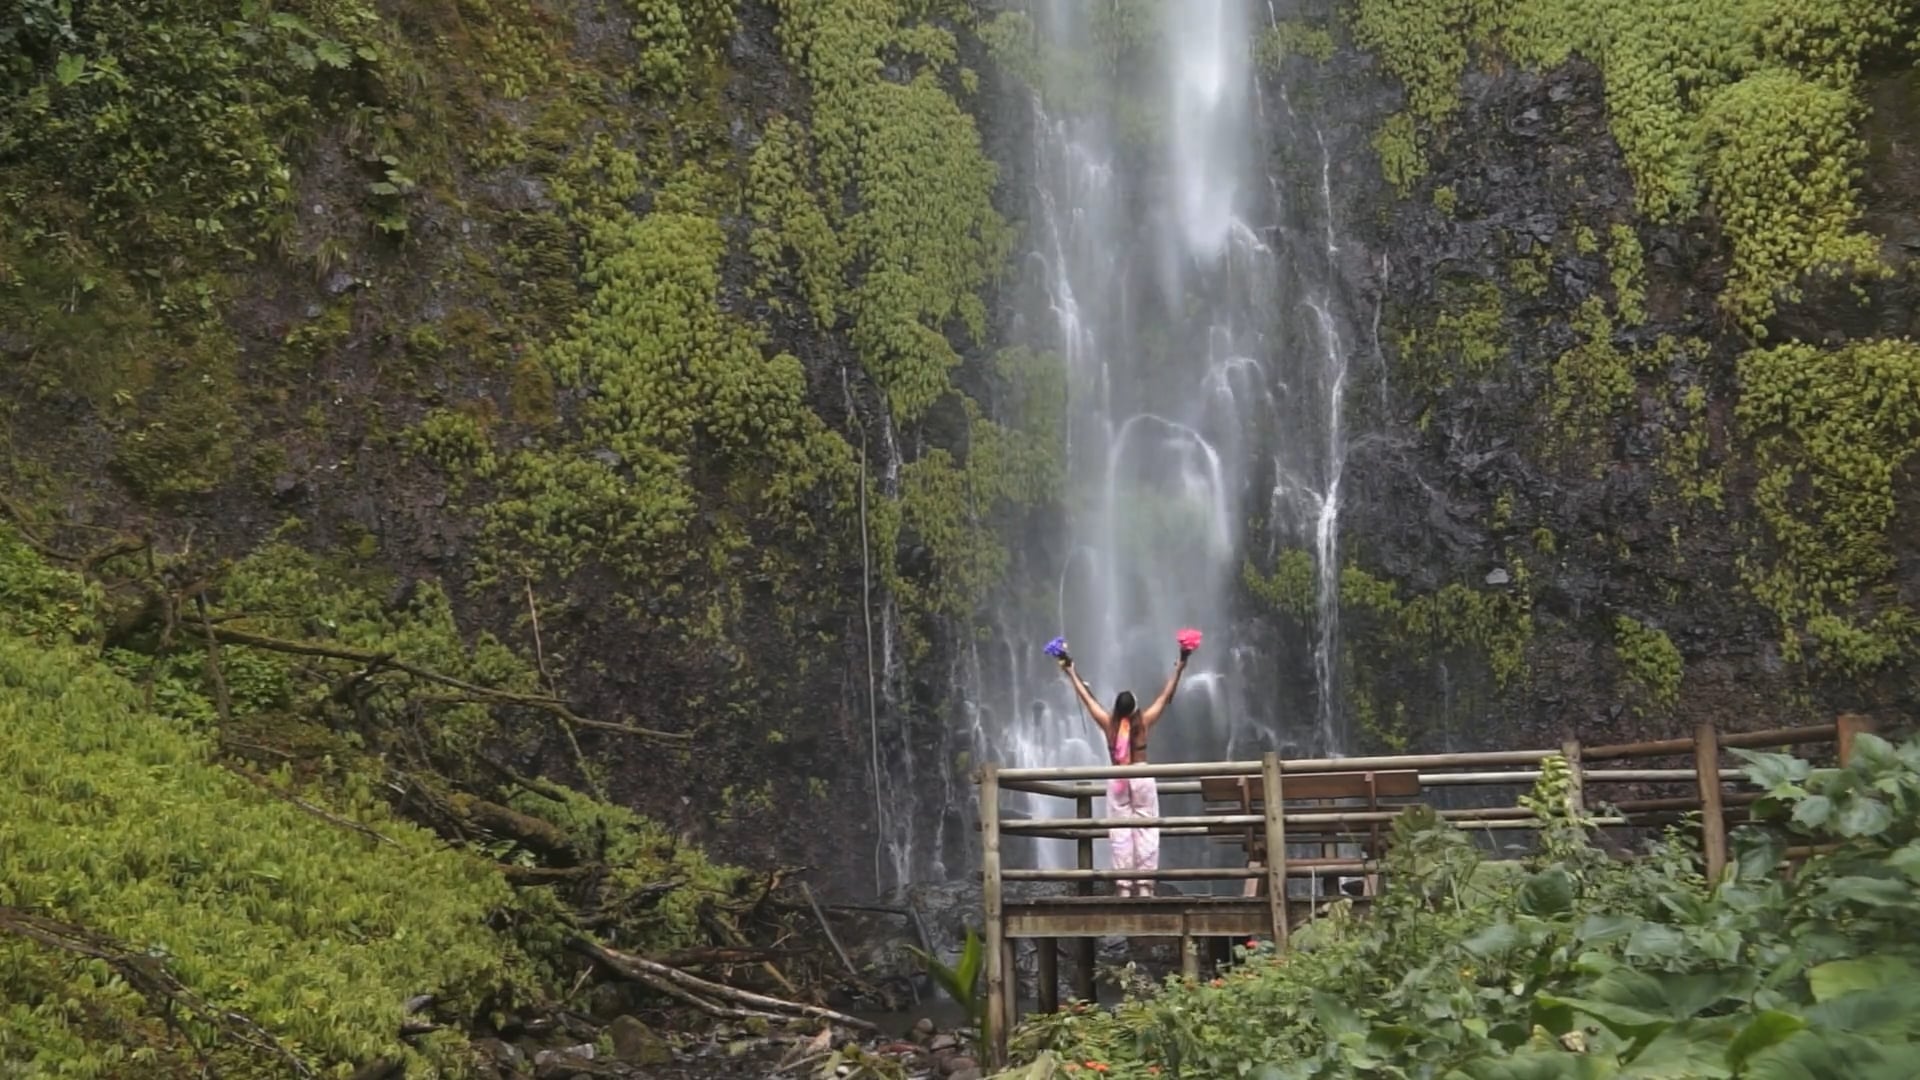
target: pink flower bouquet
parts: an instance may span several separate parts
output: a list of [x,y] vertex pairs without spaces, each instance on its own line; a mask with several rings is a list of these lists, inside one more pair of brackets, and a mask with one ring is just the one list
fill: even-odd
[[1186,628],[1177,632],[1176,639],[1183,657],[1197,650],[1200,646],[1202,639],[1202,634],[1198,629]]

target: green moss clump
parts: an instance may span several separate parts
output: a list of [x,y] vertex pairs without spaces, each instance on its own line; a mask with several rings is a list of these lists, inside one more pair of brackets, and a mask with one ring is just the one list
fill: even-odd
[[680,93],[694,77],[689,68],[718,62],[723,45],[736,26],[736,0],[628,0],[633,12],[632,36],[641,46],[639,73],[643,86],[670,93]]
[[1436,210],[1445,216],[1452,217],[1457,209],[1457,196],[1453,188],[1449,185],[1436,187],[1432,195],[1432,203]]
[[1410,329],[1399,335],[1397,343],[1401,360],[1420,383],[1440,390],[1452,385],[1458,376],[1479,377],[1490,373],[1510,348],[1504,329],[1505,311],[1500,287],[1492,282],[1447,279],[1440,285],[1436,314],[1430,327]]
[[[1397,585],[1351,564],[1343,567],[1339,579],[1339,603],[1344,611],[1352,612],[1370,624],[1378,642],[1414,651],[1427,658],[1451,650],[1468,650],[1485,657],[1498,685],[1504,687],[1526,673],[1526,651],[1533,634],[1532,605],[1524,562],[1511,559],[1516,587],[1498,591],[1477,590],[1454,582],[1431,593],[1402,598]],[[1315,603],[1313,555],[1302,549],[1284,550],[1272,574],[1262,575],[1250,564],[1243,567],[1243,582],[1254,596],[1296,617],[1311,618]]]
[[1270,575],[1260,573],[1250,560],[1243,564],[1242,576],[1244,585],[1252,595],[1280,611],[1301,619],[1310,618],[1315,612],[1316,591],[1313,554],[1305,549],[1289,548],[1281,552]]
[[1615,307],[1621,319],[1629,326],[1638,325],[1645,321],[1644,255],[1638,236],[1630,226],[1616,223],[1610,227],[1608,255],[1610,279],[1615,291]]
[[1646,626],[1631,617],[1620,615],[1614,621],[1615,653],[1633,682],[1661,711],[1669,710],[1677,703],[1684,667],[1681,654],[1664,631]]
[[1758,71],[1714,97],[1703,115],[1704,134],[1711,154],[1704,173],[1733,240],[1733,265],[1721,303],[1756,336],[1764,336],[1763,321],[1772,314],[1776,295],[1798,296],[1797,280],[1812,271],[1870,274],[1883,272],[1876,239],[1852,228],[1857,216],[1853,162],[1862,150],[1854,129],[1857,107],[1849,91],[1789,71]]
[[[1723,471],[1709,462],[1712,438],[1707,406],[1708,396],[1704,386],[1696,384],[1687,387],[1681,394],[1679,415],[1672,417],[1668,429],[1668,440],[1661,459],[1661,468],[1669,487],[1685,501],[1704,503],[1719,509],[1723,504],[1725,488]],[[1694,339],[1687,344],[1696,355],[1704,355],[1705,344]]]
[[1410,115],[1404,112],[1398,112],[1389,116],[1370,141],[1378,156],[1386,178],[1404,198],[1429,170],[1420,136]]
[[842,238],[829,219],[818,192],[818,181],[805,128],[783,116],[771,120],[752,159],[747,191],[747,208],[757,223],[749,241],[758,271],[755,288],[764,295],[781,286],[794,288],[806,302],[816,325],[825,330],[837,325],[846,264]]
[[1331,58],[1338,48],[1330,28],[1323,24],[1301,19],[1281,20],[1259,34],[1254,45],[1255,62],[1263,69],[1271,73],[1277,73],[1288,56],[1302,56],[1322,64]]
[[498,469],[498,462],[486,424],[472,411],[439,409],[430,413],[406,435],[406,443],[410,451],[424,458],[457,477],[471,476],[483,479],[491,478]]
[[1920,622],[1884,583],[1896,566],[1887,535],[1895,516],[1894,482],[1920,446],[1920,345],[1903,338],[1858,342],[1831,351],[1800,343],[1750,351],[1739,359],[1742,394],[1735,413],[1742,434],[1751,441],[1760,473],[1753,499],[1772,539],[1772,551],[1742,561],[1747,585],[1779,618],[1788,657],[1797,658],[1809,637],[1823,660],[1849,673],[1873,670],[1912,648]]
[[1546,293],[1549,283],[1548,275],[1552,267],[1553,257],[1551,249],[1540,245],[1529,255],[1516,256],[1508,261],[1509,274],[1508,279],[1515,292],[1522,296],[1537,299]]
[[[805,404],[805,372],[791,355],[764,356],[757,330],[720,310],[717,301],[725,236],[713,219],[660,212],[641,218],[621,209],[593,224],[587,244],[587,282],[596,290],[587,310],[543,356],[558,383],[590,392],[580,444],[522,451],[508,458],[501,473],[505,496],[489,509],[489,534],[507,551],[521,551],[554,575],[568,575],[591,557],[640,582],[665,585],[693,564],[745,548],[749,538],[738,528],[702,519],[703,492],[717,491],[732,515],[801,540],[819,534],[808,500],[823,490],[844,494],[852,474],[851,448]],[[720,479],[714,486],[696,483],[704,475]]]
[[1605,433],[1608,421],[1629,402],[1636,388],[1634,357],[1612,343],[1613,325],[1599,297],[1588,297],[1572,319],[1574,331],[1586,340],[1558,357],[1552,367],[1553,382],[1550,401],[1551,445],[1563,452],[1592,448]]

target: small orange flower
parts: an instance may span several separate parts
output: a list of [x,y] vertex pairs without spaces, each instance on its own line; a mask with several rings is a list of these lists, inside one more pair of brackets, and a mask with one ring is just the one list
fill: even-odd
[[1150,1065],[1146,1068],[1148,1072],[1153,1075],[1159,1075],[1162,1071],[1160,1066],[1156,1065]]
[[1220,978],[1216,978],[1210,981],[1210,986],[1216,988],[1222,988],[1225,984],[1224,980]]
[[1088,1060],[1085,1064],[1088,1069],[1098,1072],[1104,1072],[1109,1071],[1110,1067],[1105,1063],[1092,1060]]

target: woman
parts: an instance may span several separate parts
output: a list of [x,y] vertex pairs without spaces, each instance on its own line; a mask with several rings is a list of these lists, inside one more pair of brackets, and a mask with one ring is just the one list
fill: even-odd
[[[1158,697],[1144,710],[1136,711],[1136,700],[1132,691],[1120,691],[1110,712],[1100,706],[1078,674],[1070,657],[1063,656],[1057,661],[1107,741],[1111,761],[1116,765],[1147,764],[1150,731],[1171,701],[1199,635],[1188,630],[1193,638],[1181,637],[1179,659]],[[1107,804],[1110,817],[1159,817],[1157,787],[1153,778],[1113,778],[1108,781]],[[1152,870],[1158,867],[1158,828],[1116,830],[1111,835],[1112,861],[1116,870]],[[1155,895],[1155,882],[1149,879],[1136,881],[1122,880],[1117,883],[1117,894],[1122,897]]]

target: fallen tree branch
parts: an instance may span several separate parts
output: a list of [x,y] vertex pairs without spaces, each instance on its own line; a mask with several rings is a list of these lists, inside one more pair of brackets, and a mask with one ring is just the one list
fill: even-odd
[[679,951],[653,958],[657,962],[670,967],[681,968],[715,965],[734,965],[753,964],[804,955],[804,952],[768,947],[703,946]]
[[523,706],[543,710],[572,724],[674,743],[691,743],[692,735],[580,717],[563,699],[543,694],[530,694],[481,686],[406,661],[389,652],[379,652],[343,646],[276,638],[223,627],[210,627],[211,632],[223,642],[291,654],[324,657],[368,665],[384,665],[426,681],[451,688],[484,702]]
[[363,824],[335,814],[286,792],[274,788],[268,780],[244,768],[230,765],[229,770],[246,779],[264,791],[285,801],[313,816],[336,826],[360,833],[382,844],[398,847],[398,842]]
[[10,906],[0,905],[0,929],[50,947],[104,962],[166,1014],[169,1023],[181,1030],[172,1010],[176,1007],[208,1024],[228,1039],[283,1060],[297,1077],[316,1078],[316,1071],[249,1016],[211,1005],[173,975],[158,958],[141,954],[110,938],[87,929]]
[[5,495],[0,493],[0,510],[15,521],[17,534],[25,544],[40,554],[55,561],[77,565],[85,572],[90,572],[101,563],[120,555],[135,554],[147,549],[151,542],[144,538],[130,536],[118,530],[99,526],[71,525],[75,528],[86,528],[115,533],[115,540],[92,552],[77,554],[62,551],[40,537],[35,523],[25,509]]
[[873,1023],[830,1009],[771,997],[709,981],[643,957],[614,950],[582,938],[570,938],[569,946],[602,963],[623,976],[652,984],[657,980],[669,982],[690,993],[731,1001],[762,1011],[822,1019],[842,1026],[870,1032],[879,1030]]
[[602,865],[595,863],[569,867],[528,867],[511,864],[497,864],[509,883],[527,887],[561,884],[582,880],[601,872],[605,869]]

